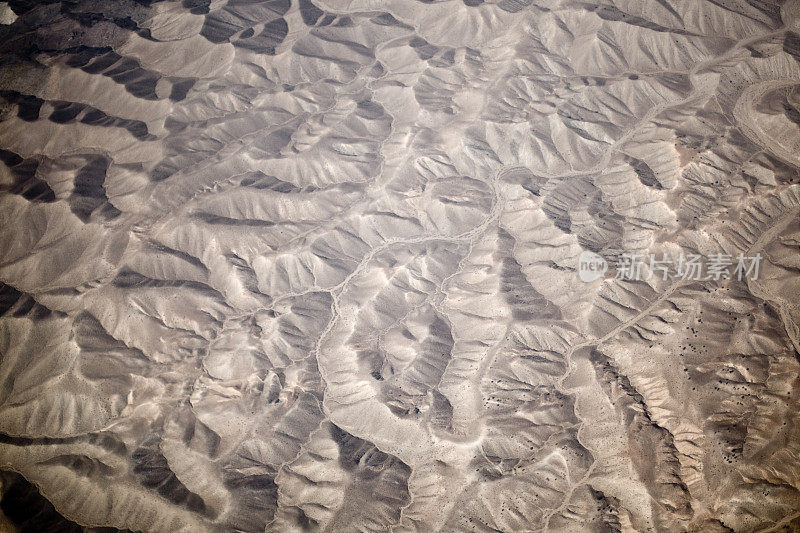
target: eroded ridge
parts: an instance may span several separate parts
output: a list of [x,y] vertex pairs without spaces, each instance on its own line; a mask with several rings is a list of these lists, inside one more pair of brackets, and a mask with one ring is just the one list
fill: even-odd
[[[420,531],[776,531],[800,529],[800,63],[800,2],[784,1],[605,0],[599,3],[568,0],[217,0],[81,2],[0,1],[0,529],[55,531],[100,527],[124,531]],[[620,276],[624,257],[739,256],[761,257],[758,276],[668,276],[646,265],[643,276]],[[593,280],[579,277],[579,258],[589,254],[609,267]]]

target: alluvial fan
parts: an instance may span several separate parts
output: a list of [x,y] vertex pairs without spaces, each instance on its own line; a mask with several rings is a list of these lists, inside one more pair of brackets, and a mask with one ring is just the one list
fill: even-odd
[[800,0],[38,0],[0,1],[0,531],[293,532],[800,531],[800,21]]

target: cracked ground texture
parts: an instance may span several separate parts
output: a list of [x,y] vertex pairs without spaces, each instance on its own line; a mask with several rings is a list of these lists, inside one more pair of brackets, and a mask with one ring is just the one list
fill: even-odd
[[[0,531],[295,532],[513,532],[800,531],[800,2],[791,0],[73,0],[16,0],[0,4]],[[763,256],[758,279],[623,278],[616,266],[622,256],[732,255]],[[576,267],[587,251],[611,265],[600,279],[582,282]]]

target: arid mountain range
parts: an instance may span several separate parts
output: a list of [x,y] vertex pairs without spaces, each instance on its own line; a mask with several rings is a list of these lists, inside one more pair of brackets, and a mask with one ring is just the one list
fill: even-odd
[[737,0],[94,0],[0,2],[0,529],[4,532],[572,532],[800,532],[800,1]]

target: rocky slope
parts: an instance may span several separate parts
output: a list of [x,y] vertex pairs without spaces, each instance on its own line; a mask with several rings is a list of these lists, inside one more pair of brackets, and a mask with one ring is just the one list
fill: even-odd
[[[800,512],[800,2],[756,0],[328,0],[38,1],[0,2],[0,459],[3,527],[43,531],[93,530],[290,532],[295,531],[799,531]],[[624,257],[716,256],[762,256],[759,276],[672,276],[646,265],[640,277],[621,276]],[[587,251],[609,266],[601,277],[584,283],[578,274],[579,257]]]

